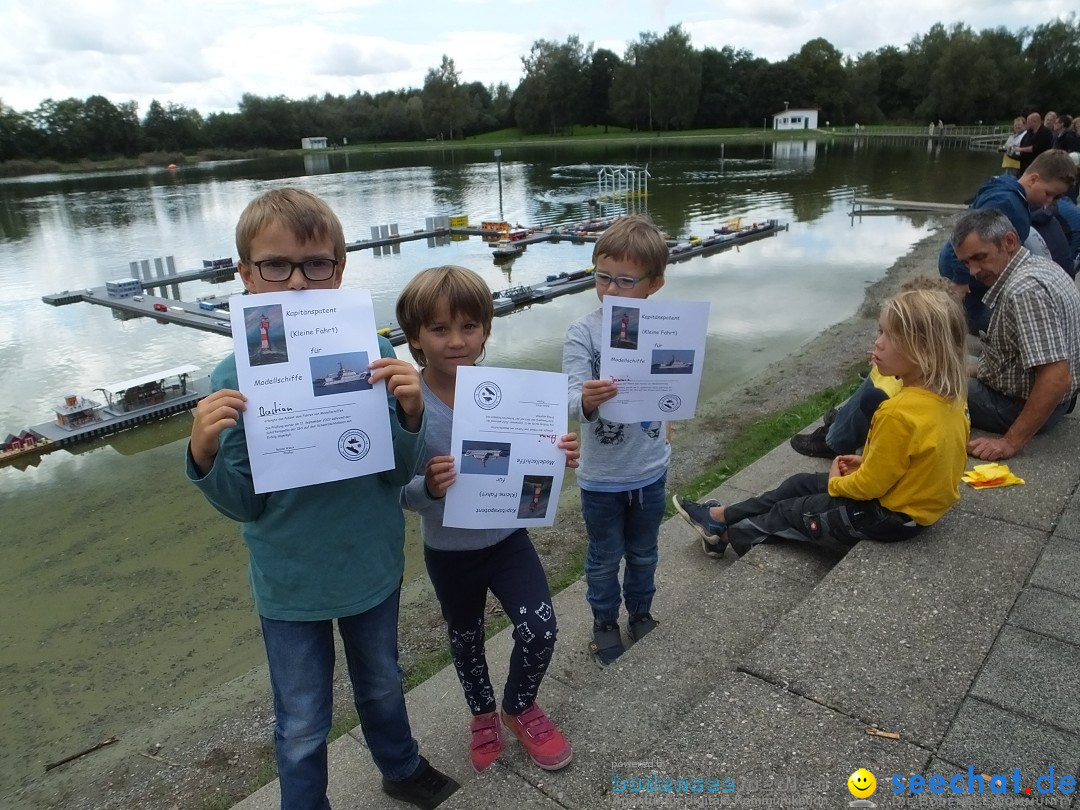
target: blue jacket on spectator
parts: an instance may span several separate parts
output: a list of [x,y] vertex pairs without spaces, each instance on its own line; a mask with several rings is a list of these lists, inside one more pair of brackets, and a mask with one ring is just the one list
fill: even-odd
[[1065,268],[1075,277],[1077,262],[1080,258],[1080,209],[1078,209],[1077,204],[1067,197],[1059,199],[1056,203],[1058,215],[1071,228],[1071,233],[1066,235],[1069,237],[1073,263],[1073,268]]
[[[1016,230],[1022,245],[1027,240],[1031,226],[1031,217],[1025,192],[1017,178],[1007,175],[998,175],[986,182],[977,192],[970,205],[972,209],[994,208],[1005,214]],[[970,284],[973,280],[966,266],[958,259],[950,242],[946,242],[939,255],[938,266],[939,274],[957,284]]]

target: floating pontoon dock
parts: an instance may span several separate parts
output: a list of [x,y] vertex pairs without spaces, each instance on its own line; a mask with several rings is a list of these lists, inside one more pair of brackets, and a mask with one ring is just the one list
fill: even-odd
[[[112,308],[116,317],[126,318],[142,316],[227,336],[232,334],[227,296],[211,296],[192,302],[155,295],[111,296],[106,286],[44,295],[42,301],[56,307],[82,301]],[[495,293],[495,315],[501,315],[563,295],[592,287],[596,283],[590,272],[577,271],[528,286]],[[674,263],[694,257],[722,252],[756,240],[774,236],[787,227],[776,220],[767,220],[727,234],[713,234],[702,240],[687,241],[669,240],[670,262]],[[348,251],[370,248],[380,249],[407,241],[448,237],[456,235],[494,238],[502,235],[501,231],[467,227],[447,227],[404,234],[393,233],[368,240],[361,240],[345,245]],[[569,241],[580,244],[597,241],[609,221],[599,224],[587,223],[583,225],[531,231],[528,236],[515,240],[512,244],[525,246],[542,242]],[[236,268],[230,260],[216,260],[201,270],[166,274],[150,282],[143,279],[142,286],[162,287],[187,280],[209,276],[219,281],[224,273],[235,274]],[[395,346],[405,342],[404,333],[396,325],[381,331]]]
[[967,209],[968,205],[953,203],[944,203],[877,198],[853,197],[852,215],[905,212],[921,212],[947,214],[956,213]]

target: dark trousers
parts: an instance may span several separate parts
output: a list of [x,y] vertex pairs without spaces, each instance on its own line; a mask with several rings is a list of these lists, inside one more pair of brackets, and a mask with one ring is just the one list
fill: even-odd
[[484,616],[488,589],[497,598],[514,627],[515,642],[503,695],[502,708],[509,715],[519,714],[533,704],[549,664],[556,640],[557,626],[545,573],[526,530],[520,529],[493,546],[478,550],[446,551],[424,547],[426,567],[447,624],[452,659],[471,712],[476,715],[495,711],[496,703],[485,655]]
[[845,551],[864,538],[888,542],[911,538],[922,528],[906,515],[886,509],[876,501],[858,501],[828,495],[828,473],[802,473],[788,478],[776,489],[759,496],[725,508],[729,542],[738,554],[745,554],[752,546],[774,538],[810,543],[827,549]]

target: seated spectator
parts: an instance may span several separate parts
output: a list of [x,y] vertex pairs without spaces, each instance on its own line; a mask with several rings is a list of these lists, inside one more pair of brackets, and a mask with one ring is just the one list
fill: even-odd
[[[1050,259],[1072,277],[1073,276],[1072,257],[1069,234],[1066,230],[1067,225],[1058,216],[1057,202],[1051,206],[1031,209],[1032,230],[1025,246],[1035,254]],[[1038,248],[1032,244],[1033,239],[1038,239]],[[1068,199],[1064,196],[1059,199]]]
[[1059,199],[1056,204],[1057,216],[1064,222],[1063,229],[1067,229],[1066,235],[1069,241],[1072,260],[1072,268],[1065,267],[1066,271],[1074,278],[1080,266],[1080,210],[1074,200],[1067,196]]
[[1004,215],[994,210],[968,211],[957,221],[950,241],[960,259],[989,289],[985,301],[993,311],[983,351],[968,387],[968,406],[973,428],[1003,434],[1000,438],[978,437],[969,442],[969,454],[991,461],[1017,455],[1034,435],[1052,427],[1074,408],[1080,380],[1080,295],[1074,282],[1055,264],[1033,254],[1021,245],[1018,234]]
[[[1044,207],[1065,194],[1076,179],[1076,166],[1067,155],[1059,150],[1052,150],[1038,156],[1019,179],[1005,175],[996,176],[983,185],[970,203],[973,209],[994,209],[1006,214],[1024,245],[1031,231],[1030,207]],[[983,303],[986,287],[971,275],[963,264],[958,260],[951,244],[946,243],[939,254],[938,265],[939,274],[953,282],[958,296],[962,296],[970,333],[977,335],[987,329],[990,315]]]

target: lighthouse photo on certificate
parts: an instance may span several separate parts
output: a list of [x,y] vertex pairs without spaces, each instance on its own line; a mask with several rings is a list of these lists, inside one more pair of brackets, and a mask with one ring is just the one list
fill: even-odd
[[274,304],[247,308],[243,309],[246,341],[250,366],[261,366],[289,362],[282,308],[279,304]]

